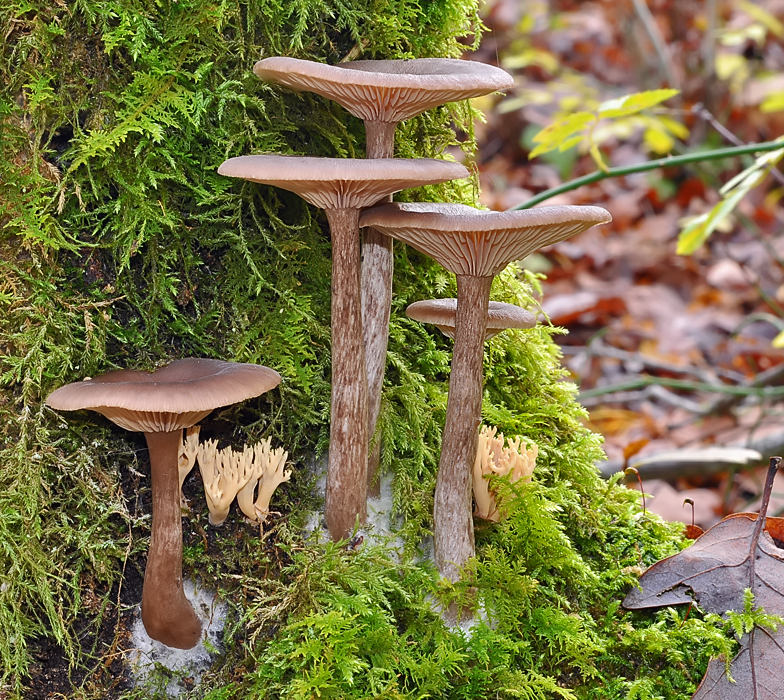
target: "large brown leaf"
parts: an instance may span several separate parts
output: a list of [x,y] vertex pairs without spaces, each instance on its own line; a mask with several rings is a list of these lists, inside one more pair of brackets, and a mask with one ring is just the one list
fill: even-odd
[[[784,551],[775,544],[784,532],[784,518],[765,518],[766,497],[760,515],[745,513],[729,516],[699,537],[690,547],[653,565],[639,578],[641,589],[632,589],[623,602],[624,607],[635,609],[696,602],[706,611],[721,614],[731,611],[740,612],[744,611],[744,592],[748,587],[753,591],[756,605],[769,614],[784,616]],[[693,700],[784,700],[784,676],[779,672],[784,666],[784,626],[775,631],[757,627],[741,639],[741,650],[732,661],[731,672],[734,684],[727,679],[725,663],[719,659],[712,660]],[[778,464],[771,461],[770,486]],[[766,493],[769,498],[769,487],[766,483]]]

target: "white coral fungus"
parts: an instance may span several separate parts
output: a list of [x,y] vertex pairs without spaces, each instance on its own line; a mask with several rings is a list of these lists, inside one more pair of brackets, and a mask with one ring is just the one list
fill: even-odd
[[189,508],[181,490],[185,479],[195,465],[198,450],[200,426],[197,424],[187,429],[178,456],[178,466],[181,508]]
[[503,433],[497,433],[497,427],[483,427],[479,434],[478,448],[473,470],[473,488],[476,507],[474,514],[478,517],[498,523],[501,518],[496,500],[497,495],[488,480],[491,475],[510,476],[510,481],[515,482],[521,479],[529,480],[534,470],[539,448],[533,442],[529,448],[520,437],[506,439],[506,447]]
[[[269,512],[270,498],[279,484],[290,479],[291,470],[284,470],[288,453],[281,448],[271,449],[271,440],[267,439],[251,447],[246,447],[240,452],[228,447],[218,451],[216,441],[210,440],[198,445],[198,462],[204,484],[210,523],[218,526],[226,520],[232,500],[236,497],[240,508],[245,515],[255,522],[264,522]],[[258,495],[254,503],[253,497],[258,485]]]

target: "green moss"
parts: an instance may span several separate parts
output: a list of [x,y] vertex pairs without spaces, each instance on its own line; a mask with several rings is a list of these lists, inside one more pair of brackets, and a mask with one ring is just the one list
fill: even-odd
[[[245,0],[137,2],[9,0],[0,9],[0,259],[0,656],[3,684],[22,698],[33,654],[47,637],[61,647],[77,698],[104,698],[112,685],[122,589],[142,563],[150,526],[144,441],[93,415],[59,416],[42,405],[47,393],[63,383],[118,367],[150,368],[177,357],[197,355],[270,364],[285,377],[278,392],[212,416],[203,430],[237,446],[270,435],[293,453],[295,476],[278,500],[283,515],[264,539],[234,519],[221,531],[207,529],[205,507],[197,499],[185,531],[185,569],[226,593],[233,611],[225,655],[193,698],[368,697],[687,698],[711,652],[728,649],[725,632],[697,615],[623,613],[618,604],[636,569],[682,547],[678,531],[639,511],[635,494],[598,479],[592,463],[601,455],[599,439],[584,429],[549,328],[501,335],[487,344],[484,419],[509,435],[522,434],[541,446],[536,478],[529,487],[503,486],[511,517],[477,530],[478,558],[461,586],[443,588],[417,551],[431,524],[432,496],[446,402],[451,342],[404,317],[409,301],[454,294],[454,279],[433,262],[399,245],[388,369],[380,426],[386,468],[395,474],[394,501],[403,544],[397,559],[387,547],[363,545],[356,551],[301,539],[306,508],[317,507],[306,464],[327,446],[329,399],[329,243],[324,216],[292,194],[216,176],[217,165],[229,156],[267,151],[332,156],[363,156],[362,123],[315,95],[292,93],[255,80],[250,67],[262,55],[286,54],[333,62],[350,57],[456,56],[462,51],[458,36],[474,42],[479,28],[475,0]],[[401,156],[438,155],[455,142],[455,127],[469,137],[460,146],[472,154],[472,111],[462,103],[434,110],[399,127],[397,150]],[[431,606],[433,598],[482,606],[489,620],[469,636],[447,629]],[[404,197],[473,201],[475,183],[457,183],[405,193]],[[497,299],[528,303],[530,285],[508,271],[493,286]]]

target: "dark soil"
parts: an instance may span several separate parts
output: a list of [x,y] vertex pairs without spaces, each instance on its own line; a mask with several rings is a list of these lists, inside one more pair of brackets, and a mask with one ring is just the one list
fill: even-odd
[[73,669],[69,669],[69,661],[62,648],[51,638],[40,638],[32,643],[32,655],[35,660],[30,669],[30,675],[24,682],[26,689],[23,694],[24,700],[61,700],[70,696],[75,688],[100,687],[104,697],[110,698],[113,691],[117,694],[132,687],[122,652],[128,648],[129,634],[128,630],[134,616],[136,606],[141,599],[143,574],[129,561],[119,594],[120,601],[119,614],[116,604],[120,584],[116,584],[109,590],[86,588],[83,592],[83,606],[86,610],[99,609],[105,600],[110,600],[96,628],[96,617],[81,615],[75,627],[77,631],[81,649],[82,659]]

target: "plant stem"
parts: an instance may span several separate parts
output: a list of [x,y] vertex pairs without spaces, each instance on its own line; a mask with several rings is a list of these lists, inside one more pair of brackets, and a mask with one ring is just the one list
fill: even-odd
[[646,387],[652,385],[666,386],[681,389],[744,396],[752,396],[767,397],[784,395],[784,387],[770,387],[736,386],[687,381],[670,378],[642,376],[625,382],[584,391],[578,394],[578,400]]
[[477,451],[478,431],[481,420],[484,344],[492,276],[484,277],[457,275],[458,301],[455,325],[455,340],[450,374],[448,404],[435,494],[434,521],[435,559],[441,574],[453,582],[459,580],[461,569],[475,552],[471,500],[471,474]]
[[751,539],[751,546],[749,556],[749,589],[755,591],[755,571],[756,551],[758,544],[760,535],[764,527],[771,494],[776,474],[782,462],[782,457],[775,456],[770,458],[769,467],[763,493],[762,501],[760,507],[759,513]]
[[182,533],[178,465],[178,454],[182,438],[182,430],[170,432],[145,433],[151,464],[153,509],[152,518],[152,529],[142,595],[142,620],[145,628],[150,637],[170,647],[189,649],[197,644],[201,636],[201,624],[183,590],[182,581]]
[[784,141],[777,140],[768,142],[695,153],[687,153],[677,156],[668,157],[630,166],[610,168],[605,171],[600,170],[567,182],[559,186],[547,190],[520,204],[510,208],[510,210],[528,209],[553,197],[608,178],[617,177],[650,171],[658,168],[678,166],[692,163],[722,159],[744,155],[776,150],[784,148]]
[[368,438],[367,427],[368,407],[360,292],[359,209],[325,209],[332,235],[332,290],[331,313],[332,381],[329,458],[326,492],[325,517],[331,538],[336,541],[349,535],[354,527],[357,519],[364,523],[366,517]]

